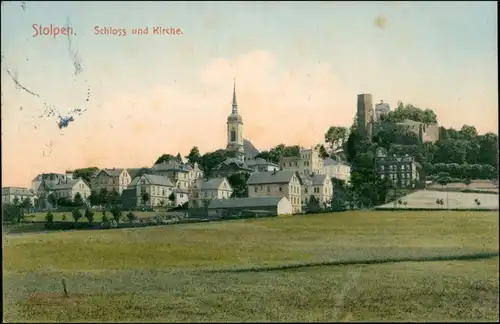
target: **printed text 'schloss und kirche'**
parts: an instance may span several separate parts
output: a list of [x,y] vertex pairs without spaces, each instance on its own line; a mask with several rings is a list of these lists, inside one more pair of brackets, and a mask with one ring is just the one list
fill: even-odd
[[[182,35],[183,31],[179,28],[173,27],[164,27],[158,26],[154,27],[134,28],[128,30],[125,28],[103,27],[99,26],[95,26],[93,30],[94,35],[126,36],[129,34],[136,35]],[[33,24],[32,27],[34,31],[33,37],[44,36],[50,36],[54,38],[61,35],[64,36],[75,35],[73,28],[67,26],[63,27],[55,26],[51,24],[49,26],[45,26],[37,24]]]

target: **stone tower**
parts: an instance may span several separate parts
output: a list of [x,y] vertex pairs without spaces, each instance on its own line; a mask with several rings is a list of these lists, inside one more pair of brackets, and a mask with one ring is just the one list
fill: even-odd
[[235,84],[234,82],[233,91],[232,106],[232,110],[231,114],[227,117],[227,139],[228,137],[227,146],[226,150],[234,152],[236,158],[242,162],[244,162],[244,156],[245,158],[243,143],[243,121],[241,117],[238,112],[238,107],[236,97]]
[[357,97],[357,124],[358,130],[361,136],[368,139],[372,138],[373,117],[373,113],[372,94],[359,94]]

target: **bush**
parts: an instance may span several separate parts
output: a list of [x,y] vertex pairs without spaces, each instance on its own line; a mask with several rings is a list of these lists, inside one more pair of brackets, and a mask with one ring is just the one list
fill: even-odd
[[49,211],[46,216],[45,218],[46,222],[45,227],[48,228],[52,228],[54,220],[54,216],[53,216],[52,212]]
[[104,223],[108,222],[108,218],[105,212],[103,212],[102,221]]
[[94,220],[94,214],[90,208],[86,208],[85,213],[85,218],[87,218],[89,224],[93,224]]
[[110,228],[117,228],[118,226],[118,222],[113,219],[109,224],[110,224]]
[[115,205],[111,211],[112,214],[114,219],[118,224],[120,220],[120,219],[122,215],[122,214],[121,210],[117,207]]
[[72,211],[72,216],[76,224],[77,222],[78,224],[79,218],[80,220],[83,216],[81,212],[78,208],[77,208]]
[[65,221],[67,220],[67,218],[65,214],[62,215],[62,220]]
[[130,223],[131,222],[135,222],[133,221],[137,220],[137,216],[134,213],[130,212],[127,215],[127,217]]

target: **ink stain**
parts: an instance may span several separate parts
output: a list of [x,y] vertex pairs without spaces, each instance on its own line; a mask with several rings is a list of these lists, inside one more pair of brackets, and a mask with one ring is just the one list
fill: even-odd
[[10,70],[8,69],[6,69],[6,71],[11,78],[12,80],[15,84],[17,89],[21,89],[30,94],[36,97],[40,97],[40,95],[30,90],[22,85],[19,81],[19,79],[17,75],[12,74]]
[[374,20],[374,25],[377,27],[382,29],[386,27],[387,21],[387,19],[383,16],[377,16]]
[[[68,40],[68,50],[70,58],[72,61],[74,68],[74,76],[78,75],[79,74],[83,71],[83,65],[82,65],[80,57],[78,55],[78,49],[74,50],[73,48],[72,39],[73,34],[72,36],[69,32],[67,36]],[[72,25],[69,17],[67,17],[66,27],[68,28],[72,28]]]

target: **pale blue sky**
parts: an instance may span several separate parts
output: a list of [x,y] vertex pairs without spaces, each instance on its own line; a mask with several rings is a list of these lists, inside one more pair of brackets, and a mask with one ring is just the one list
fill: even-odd
[[[19,183],[46,169],[76,167],[89,162],[80,157],[66,157],[69,143],[81,142],[82,134],[97,119],[107,119],[115,127],[106,134],[118,140],[129,127],[112,116],[126,113],[135,119],[148,108],[131,109],[118,107],[116,102],[126,97],[138,98],[140,106],[153,89],[166,93],[171,90],[185,95],[186,103],[177,98],[179,109],[167,106],[170,101],[164,98],[159,111],[172,119],[181,119],[199,125],[214,114],[220,121],[210,143],[205,133],[191,136],[192,142],[171,138],[172,134],[181,138],[182,130],[169,123],[168,141],[155,149],[138,151],[131,163],[147,165],[160,153],[185,152],[193,145],[199,145],[203,151],[225,146],[225,116],[230,110],[231,79],[237,76],[240,103],[248,134],[258,147],[265,148],[283,141],[292,143],[298,138],[262,122],[267,134],[256,126],[266,115],[258,111],[281,110],[280,96],[292,98],[294,94],[282,89],[273,93],[271,98],[264,98],[258,87],[270,87],[262,80],[246,79],[242,71],[258,71],[264,63],[248,58],[237,64],[238,58],[257,51],[264,51],[273,56],[274,64],[265,74],[275,84],[285,82],[278,76],[303,74],[307,78],[316,65],[328,65],[319,85],[330,82],[330,89],[309,90],[309,97],[329,97],[315,105],[289,110],[299,117],[286,119],[292,125],[305,123],[315,130],[299,139],[308,145],[321,141],[326,126],[333,124],[348,125],[352,121],[357,93],[372,92],[375,102],[382,99],[394,106],[398,100],[435,110],[444,126],[459,127],[467,122],[476,125],[480,131],[496,131],[498,98],[497,71],[497,2],[360,2],[356,3],[340,2],[188,2],[28,2],[24,13],[19,2],[8,2],[2,6],[2,48],[4,67],[18,73],[20,82],[58,107],[75,107],[83,102],[83,79],[87,80],[92,90],[92,100],[87,114],[73,132],[69,127],[63,139],[53,120],[42,122],[35,132],[31,126],[35,112],[39,113],[43,104],[13,86],[6,73],[2,71],[3,110],[2,115],[4,154],[4,167],[18,167],[16,152],[21,153],[20,147],[26,147],[35,156],[41,156],[44,143],[57,139],[59,146],[35,163],[26,166],[30,176],[16,175],[9,180]],[[64,26],[68,16],[76,33],[72,41],[83,64],[83,72],[75,83],[71,76],[73,68],[68,52],[68,41],[63,35],[55,39],[46,36],[33,38],[32,24]],[[181,36],[132,36],[129,29],[146,26],[180,27],[185,33]],[[95,153],[84,150],[96,164],[120,164],[120,153],[104,157],[110,149],[99,148]],[[128,29],[127,37],[97,36],[92,33],[95,25]],[[216,59],[225,60],[235,71],[217,77]],[[154,140],[145,132],[135,137],[133,147],[143,147],[142,143]],[[386,24],[382,29],[374,24],[375,17],[384,17]],[[317,119],[312,116],[329,110],[332,115]],[[213,106],[219,109],[208,117],[205,110]],[[219,99],[215,94],[228,93]],[[112,139],[106,145],[115,146]]]

